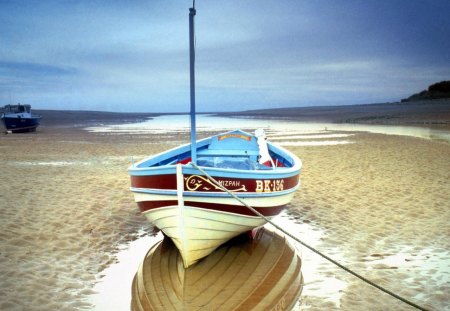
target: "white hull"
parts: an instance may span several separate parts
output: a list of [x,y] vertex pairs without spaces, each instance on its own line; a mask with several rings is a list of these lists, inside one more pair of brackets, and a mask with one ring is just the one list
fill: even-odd
[[210,254],[218,247],[230,239],[254,228],[264,225],[266,221],[260,217],[241,215],[189,206],[184,205],[181,217],[179,206],[170,206],[156,209],[145,212],[144,214],[150,222],[162,230],[166,235],[172,239],[174,243],[181,253],[185,267],[190,266],[200,259]]

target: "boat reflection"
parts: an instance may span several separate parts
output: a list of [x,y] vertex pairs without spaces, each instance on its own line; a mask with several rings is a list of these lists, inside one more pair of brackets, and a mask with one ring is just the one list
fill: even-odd
[[189,268],[184,269],[182,259],[177,249],[171,240],[166,238],[151,247],[140,266],[133,280],[131,309],[135,311],[152,310],[253,310],[289,310],[296,304],[303,287],[303,279],[301,271],[301,260],[294,248],[285,237],[267,228],[261,228],[257,233],[254,239],[249,239],[242,236],[229,241],[211,254]]

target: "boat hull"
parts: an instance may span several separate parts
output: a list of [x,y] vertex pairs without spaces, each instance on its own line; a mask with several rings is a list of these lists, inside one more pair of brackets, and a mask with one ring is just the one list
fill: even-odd
[[[264,219],[255,215],[243,205],[237,205],[234,198],[205,198],[199,197],[187,198],[182,206],[173,201],[174,205],[147,209],[149,202],[172,202],[166,198],[159,198],[155,196],[143,194],[136,194],[135,198],[141,210],[150,223],[162,230],[166,236],[170,237],[182,254],[186,268],[212,252],[219,246],[234,237],[267,223]],[[269,218],[279,213],[292,198],[293,193],[289,193],[279,197],[251,198],[245,200],[247,204],[255,207]]]
[[148,220],[163,231],[166,236],[170,237],[176,246],[183,254],[184,265],[187,267],[213,252],[216,248],[232,238],[242,233],[249,231],[258,226],[264,225],[265,221],[258,217],[246,216],[212,210],[198,208],[184,205],[183,210],[183,217],[179,216],[179,206],[171,206],[154,210],[144,213]]
[[39,125],[41,117],[26,117],[22,118],[14,117],[3,116],[2,121],[6,129],[6,130],[11,131],[14,133],[23,132],[32,132],[36,130],[36,129]]
[[[175,173],[157,176],[132,176],[131,183],[136,203],[149,222],[156,226],[172,239],[182,255],[185,267],[192,265],[200,259],[208,255],[223,243],[236,236],[249,231],[266,223],[266,221],[227,193],[218,189],[214,185],[206,176],[189,174],[179,176]],[[281,178],[266,178],[254,172],[254,178],[231,178],[215,176],[220,183],[234,193],[246,203],[268,218],[278,215],[292,199],[295,191],[300,185],[298,174]],[[177,190],[177,178],[181,180],[183,190]],[[210,174],[217,175],[221,173],[210,169]],[[186,167],[185,171],[190,171],[190,167]]]

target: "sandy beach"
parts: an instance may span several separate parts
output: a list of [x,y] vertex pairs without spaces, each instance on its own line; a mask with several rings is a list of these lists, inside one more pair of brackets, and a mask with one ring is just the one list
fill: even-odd
[[[0,173],[0,276],[0,310],[95,310],[88,300],[103,270],[114,262],[119,246],[153,230],[139,213],[129,188],[128,168],[132,156],[136,159],[171,148],[183,141],[187,143],[188,137],[163,134],[120,134],[87,132],[81,116],[69,120],[56,117],[54,122],[44,122],[36,133],[1,135],[0,144],[2,169]],[[303,160],[302,185],[288,211],[293,222],[306,223],[321,230],[320,249],[331,256],[336,255],[347,265],[374,281],[430,310],[450,310],[450,264],[450,143],[411,137],[359,132],[352,135],[352,144],[313,146],[288,146]],[[408,306],[365,284],[332,265],[317,257],[322,273],[347,283],[338,304],[307,294],[301,296],[302,310],[414,310]],[[305,289],[321,286],[305,278]],[[108,119],[111,123],[123,121],[123,115]],[[306,263],[301,269],[309,269]]]

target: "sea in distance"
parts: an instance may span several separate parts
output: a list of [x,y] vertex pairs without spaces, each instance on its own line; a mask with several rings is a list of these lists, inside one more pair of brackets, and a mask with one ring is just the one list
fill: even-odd
[[[342,138],[349,137],[342,134],[338,137],[333,133],[323,134],[329,131],[337,131],[348,132],[349,136],[354,132],[366,132],[393,135],[400,135],[439,140],[450,142],[450,131],[426,127],[422,127],[398,125],[382,125],[360,124],[338,123],[310,123],[276,119],[237,118],[223,117],[203,114],[196,117],[196,129],[198,133],[205,132],[231,130],[238,128],[244,130],[262,128],[269,134],[274,134],[277,136],[276,140],[284,140],[280,145],[297,145],[322,144],[333,143],[328,141],[313,141],[317,138]],[[86,130],[99,133],[130,134],[143,134],[148,133],[152,134],[165,133],[185,133],[190,131],[190,120],[189,115],[163,115],[144,122],[103,126],[98,126],[86,128]],[[347,140],[334,141],[334,144],[344,144],[349,142]],[[311,134],[324,135],[322,136],[315,136]],[[302,134],[306,136],[294,136]],[[275,137],[271,137],[273,141]]]
[[[273,221],[313,247],[323,250],[327,255],[410,300],[431,310],[449,310],[450,258],[449,242],[445,241],[449,231],[449,193],[448,171],[444,172],[433,191],[422,195],[410,193],[421,181],[414,179],[420,175],[439,170],[438,165],[447,164],[441,170],[447,170],[450,165],[450,159],[440,159],[435,166],[418,168],[419,172],[411,172],[402,185],[397,184],[398,177],[408,173],[409,164],[403,163],[403,159],[426,153],[429,147],[439,143],[438,147],[448,152],[450,141],[450,131],[423,127],[317,123],[300,123],[295,121],[220,117],[200,114],[197,118],[197,132],[199,136],[239,128],[246,131],[263,128],[271,141],[297,153],[304,163],[304,170],[301,175],[302,185],[289,208]],[[412,310],[408,306],[374,289],[342,271],[295,241],[290,240],[302,257],[302,271],[305,282],[302,294],[294,310],[384,310],[388,307],[393,310]],[[160,232],[124,244],[117,256],[118,261],[100,273],[104,275],[94,288],[97,293],[89,298],[96,310],[128,310],[130,305],[132,279],[149,248],[163,238]],[[189,115],[164,115],[139,123],[98,126],[86,128],[87,131],[103,135],[166,135],[168,149],[188,141],[180,139],[180,134],[189,132],[190,124]],[[334,173],[325,167],[324,163],[349,169]],[[367,171],[360,176],[353,174],[358,166]],[[358,185],[364,182],[373,189],[359,189]],[[336,184],[327,184],[327,174],[334,178]],[[398,195],[397,186],[410,194]],[[429,161],[418,161],[417,166],[429,165]],[[361,176],[374,179],[360,182]],[[440,230],[430,229],[440,225]],[[345,246],[354,243],[354,248]]]

